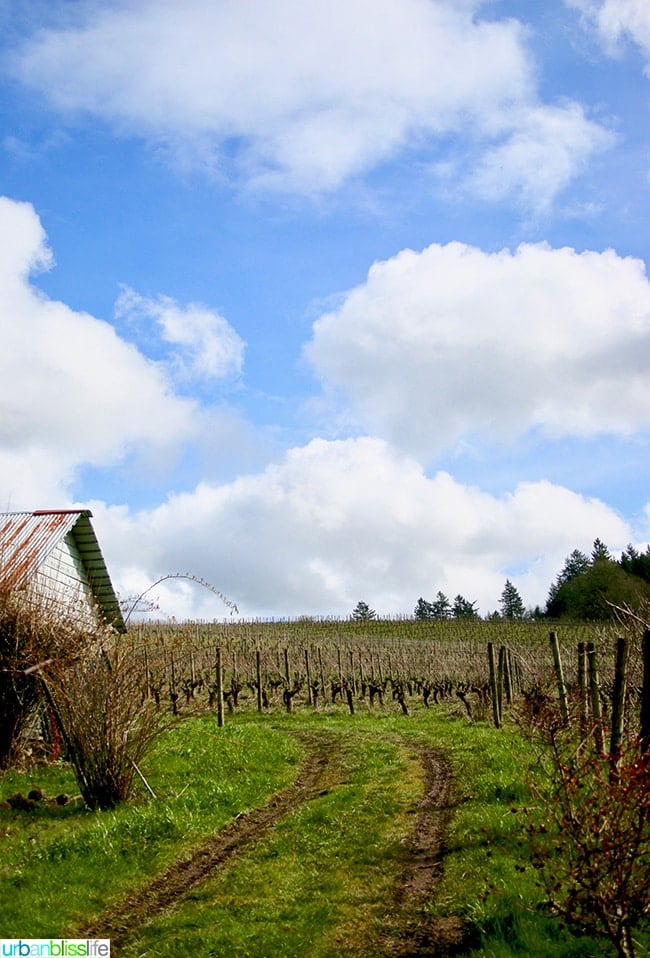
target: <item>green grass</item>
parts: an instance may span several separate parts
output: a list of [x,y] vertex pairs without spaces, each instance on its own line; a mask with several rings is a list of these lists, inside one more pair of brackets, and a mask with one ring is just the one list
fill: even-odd
[[[0,937],[42,937],[61,935],[145,881],[188,848],[220,828],[236,814],[261,803],[270,795],[294,779],[301,751],[297,743],[268,725],[232,724],[220,731],[213,716],[180,722],[162,736],[144,772],[157,793],[157,801],[146,799],[105,812],[87,812],[81,803],[62,808],[49,804],[32,813],[0,809],[0,833],[3,837],[0,871]],[[74,778],[53,765],[22,776],[13,773],[1,780],[3,799],[20,789],[25,793],[37,784],[48,795],[55,795],[63,786],[74,793]]]
[[[227,955],[233,958],[287,958],[292,955],[321,956],[374,953],[367,949],[382,920],[412,823],[412,815],[421,794],[421,770],[410,749],[378,734],[378,720],[353,720],[353,735],[349,720],[291,718],[276,724],[284,728],[307,727],[338,735],[341,749],[330,773],[330,784],[314,800],[302,806],[278,824],[271,835],[198,890],[175,911],[145,927],[120,950],[125,957],[144,954],[177,955],[175,942],[182,940],[188,954]],[[382,723],[392,734],[398,722]]]
[[[211,715],[181,720],[161,737],[144,771],[158,798],[154,802],[143,792],[139,800],[110,812],[86,812],[80,803],[62,808],[50,805],[31,813],[0,809],[0,937],[66,936],[223,826],[238,813],[261,804],[296,778],[305,749],[297,733],[320,733],[339,742],[317,797],[281,820],[268,834],[191,892],[176,908],[140,927],[119,947],[120,958],[179,955],[177,941],[183,941],[183,953],[200,958],[314,958],[375,956],[390,920],[390,900],[423,786],[416,745],[423,742],[445,749],[454,769],[457,804],[448,835],[444,872],[433,899],[422,907],[423,915],[460,917],[473,928],[477,945],[468,955],[492,958],[576,958],[604,953],[591,938],[576,938],[541,910],[542,895],[521,843],[521,815],[511,810],[530,804],[526,784],[535,757],[514,728],[496,730],[487,723],[467,721],[460,706],[414,707],[407,718],[390,705],[372,715],[330,708],[316,712],[302,707],[293,715],[277,713],[261,717],[252,712],[231,716],[222,730]],[[74,780],[64,765],[41,767],[27,776],[9,773],[0,778],[0,797],[39,785],[47,795],[75,791]]]

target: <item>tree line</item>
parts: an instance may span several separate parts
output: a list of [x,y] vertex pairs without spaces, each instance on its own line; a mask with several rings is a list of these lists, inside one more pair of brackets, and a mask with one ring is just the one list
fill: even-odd
[[[598,537],[594,542],[590,556],[576,548],[567,556],[562,569],[550,586],[545,607],[527,608],[519,591],[510,579],[506,579],[499,601],[498,609],[488,614],[486,619],[522,620],[531,619],[569,619],[579,621],[606,621],[614,617],[616,608],[637,609],[650,601],[650,545],[642,552],[629,544],[618,559],[614,558],[605,544]],[[440,589],[432,601],[419,596],[413,612],[416,620],[479,619],[478,603],[458,594],[452,600]],[[360,601],[352,612],[352,618],[356,620],[374,619],[378,614],[364,601]]]

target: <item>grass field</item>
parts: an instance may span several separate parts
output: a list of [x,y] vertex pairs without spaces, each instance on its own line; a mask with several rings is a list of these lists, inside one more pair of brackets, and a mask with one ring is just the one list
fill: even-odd
[[[458,700],[427,709],[416,701],[407,716],[391,700],[370,712],[364,704],[351,716],[344,706],[298,707],[291,715],[277,707],[261,717],[253,710],[232,714],[220,729],[213,713],[190,708],[161,735],[143,770],[156,798],[142,787],[134,800],[112,811],[88,812],[78,799],[61,806],[49,799],[64,791],[75,797],[75,778],[62,762],[5,773],[0,780],[1,798],[38,787],[46,797],[31,811],[0,808],[0,937],[71,937],[91,928],[122,927],[114,953],[125,957],[182,955],[217,958],[265,958],[400,955],[405,933],[429,927],[463,929],[458,954],[502,957],[524,955],[547,958],[612,954],[589,938],[576,938],[541,908],[543,897],[521,841],[520,819],[511,809],[531,805],[526,784],[537,760],[514,726],[496,730],[488,721],[470,719]],[[132,921],[121,903],[230,825],[269,803],[298,778],[304,757],[317,745],[328,750],[316,787],[277,821],[162,909],[154,900]],[[406,902],[395,895],[409,861],[409,846],[424,788],[421,749],[434,748],[445,754],[452,774],[437,878],[425,896]]]
[[[525,825],[542,821],[546,811],[528,786],[543,783],[539,754],[516,721],[516,689],[543,686],[556,694],[548,625],[538,623],[377,621],[355,622],[298,620],[294,622],[198,624],[136,628],[124,638],[127,665],[159,719],[162,730],[144,761],[133,799],[110,810],[92,812],[83,804],[72,768],[63,761],[34,763],[0,773],[0,938],[109,937],[119,958],[194,956],[198,958],[382,958],[442,954],[474,956],[558,958],[615,954],[608,944],[574,934],[548,913],[530,856]],[[602,692],[606,700],[613,682],[613,631],[577,625],[559,632],[568,682],[575,684],[577,642],[597,642]],[[498,677],[499,697],[504,696],[502,728],[495,728],[486,644],[508,653]],[[632,690],[642,678],[641,645],[635,637],[627,669]],[[637,934],[637,955],[649,954],[650,935]],[[636,693],[629,695],[629,721],[638,721]],[[26,803],[14,800],[37,789],[43,797]],[[227,701],[221,709],[217,686]]]

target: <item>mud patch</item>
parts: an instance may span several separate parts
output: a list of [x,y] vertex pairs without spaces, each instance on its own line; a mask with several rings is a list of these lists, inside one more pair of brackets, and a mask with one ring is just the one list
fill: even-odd
[[460,918],[430,916],[424,910],[424,906],[435,894],[435,888],[442,874],[444,858],[446,851],[445,838],[455,805],[453,778],[450,764],[443,750],[422,746],[418,749],[424,773],[424,794],[419,806],[413,832],[402,868],[402,876],[395,889],[381,945],[381,958],[424,958],[428,956],[453,956],[468,950],[474,944],[472,930]]

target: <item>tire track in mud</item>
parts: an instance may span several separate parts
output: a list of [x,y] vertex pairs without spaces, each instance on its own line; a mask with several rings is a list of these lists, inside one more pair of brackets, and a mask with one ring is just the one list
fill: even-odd
[[292,786],[274,795],[263,805],[237,816],[212,838],[195,849],[189,856],[178,860],[141,889],[127,896],[102,914],[79,933],[81,937],[109,938],[117,946],[127,938],[132,931],[153,920],[182,901],[195,887],[205,881],[218,869],[228,864],[230,860],[262,838],[280,820],[319,793],[325,773],[329,766],[338,739],[331,737],[305,735],[300,737],[310,750],[298,776]]
[[[386,918],[380,938],[354,949],[359,958],[439,958],[463,953],[472,943],[468,929],[460,918],[427,916],[423,906],[435,896],[436,886],[443,872],[447,830],[455,809],[454,784],[450,763],[442,749],[421,745],[400,736],[399,744],[417,751],[424,773],[423,796],[418,806],[413,830],[401,864],[401,874],[386,905]],[[299,736],[309,751],[294,785],[270,797],[268,802],[231,820],[219,833],[170,866],[145,886],[129,895],[105,911],[77,935],[81,937],[109,938],[118,947],[132,933],[182,902],[195,888],[263,837],[283,818],[321,792],[335,749],[339,755],[341,742],[335,737],[316,734]]]
[[438,917],[425,914],[423,906],[435,896],[436,887],[443,873],[447,831],[456,806],[455,792],[451,764],[442,749],[413,743],[408,743],[417,750],[424,774],[424,793],[417,812],[415,824],[402,868],[402,876],[395,887],[390,905],[390,914],[377,958],[424,958],[428,956],[448,956],[461,953],[470,946],[470,930],[461,919],[453,917]]

